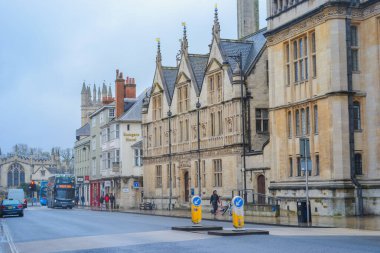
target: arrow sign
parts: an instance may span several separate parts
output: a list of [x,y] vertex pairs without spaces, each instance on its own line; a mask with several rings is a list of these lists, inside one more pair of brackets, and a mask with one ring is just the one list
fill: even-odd
[[234,205],[238,208],[241,208],[244,204],[244,200],[239,196],[235,196],[237,197],[234,197],[233,201]]
[[194,196],[192,199],[192,201],[193,205],[198,207],[199,206],[201,205],[202,201],[200,197],[198,196]]

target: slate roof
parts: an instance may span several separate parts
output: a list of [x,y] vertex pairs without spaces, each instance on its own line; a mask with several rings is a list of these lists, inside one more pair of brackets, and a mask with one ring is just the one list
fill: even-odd
[[178,68],[176,67],[162,67],[163,73],[163,77],[165,80],[166,86],[168,86],[164,88],[165,92],[167,92],[167,95],[170,102],[173,98],[175,83],[178,71]]
[[202,85],[206,69],[209,55],[208,54],[206,55],[189,55],[189,59],[190,63],[192,69],[196,80],[195,79],[199,92],[201,89]]
[[90,136],[90,125],[91,124],[87,123],[80,128],[76,130],[76,136],[77,138],[81,136]]
[[145,97],[147,92],[150,93],[150,89],[146,89],[132,102],[133,101],[129,101],[130,104],[132,104],[129,108],[124,114],[120,116],[118,120],[123,121],[140,121],[142,120],[142,116],[141,113],[142,109],[143,101]]
[[137,142],[132,145],[131,144],[131,148],[142,148],[142,140],[141,140]]
[[246,73],[255,61],[263,47],[265,46],[266,40],[264,34],[267,28],[264,28],[255,33],[248,36],[239,40],[230,40],[222,39],[220,44],[223,54],[225,58],[229,63],[232,71],[234,71],[237,67],[237,62],[227,56],[242,54],[243,71]]

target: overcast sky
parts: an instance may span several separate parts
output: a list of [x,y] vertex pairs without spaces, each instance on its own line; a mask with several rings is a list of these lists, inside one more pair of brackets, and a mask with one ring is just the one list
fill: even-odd
[[[236,39],[237,35],[236,14],[236,0],[87,0],[0,0],[0,147],[3,153],[11,151],[11,147],[18,143],[24,143],[29,146],[42,148],[48,152],[52,146],[73,147],[75,140],[75,130],[80,127],[80,94],[83,80],[88,84],[102,84],[104,79],[107,84],[114,82],[116,68],[120,69],[124,74],[136,78],[138,94],[150,86],[154,76],[156,48],[156,37],[160,38],[164,65],[175,66],[175,57],[180,47],[179,40],[182,36],[182,21],[187,24],[190,53],[207,53],[210,42],[213,21],[214,3],[218,4],[222,38]],[[266,9],[264,0],[260,0],[260,27],[265,27]]]

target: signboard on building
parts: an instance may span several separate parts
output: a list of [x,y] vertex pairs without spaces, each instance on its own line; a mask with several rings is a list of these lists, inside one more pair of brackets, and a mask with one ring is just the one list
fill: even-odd
[[87,175],[88,176],[84,176],[84,183],[89,183],[90,179],[89,181],[89,176]]
[[77,177],[77,183],[82,183],[84,181],[83,177],[79,176],[81,177]]
[[140,186],[138,181],[134,181],[133,186],[134,189],[138,189]]
[[137,133],[124,133],[125,140],[128,141],[137,141],[137,137],[141,135]]
[[123,193],[128,193],[129,192],[129,188],[124,188],[122,189]]
[[104,187],[111,187],[111,181],[104,181]]

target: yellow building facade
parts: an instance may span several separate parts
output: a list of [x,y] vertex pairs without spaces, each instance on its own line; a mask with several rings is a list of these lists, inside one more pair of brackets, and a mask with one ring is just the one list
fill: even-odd
[[[274,196],[296,200],[305,196],[305,165],[302,161],[299,139],[306,138],[310,141],[310,160],[308,164],[312,168],[309,179],[311,210],[313,215],[335,215],[380,214],[380,27],[380,1],[297,1],[268,0],[268,30],[266,34],[268,50],[269,72],[269,97],[271,133],[270,142],[270,190]],[[280,206],[285,209],[296,210],[295,201],[283,201]]]

